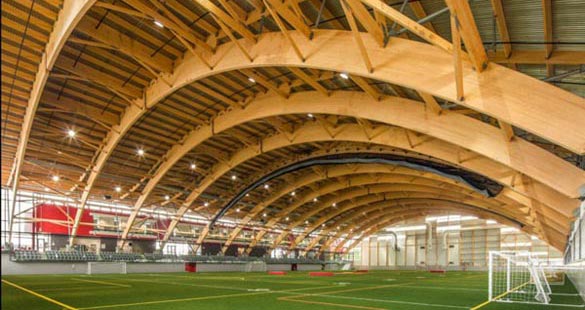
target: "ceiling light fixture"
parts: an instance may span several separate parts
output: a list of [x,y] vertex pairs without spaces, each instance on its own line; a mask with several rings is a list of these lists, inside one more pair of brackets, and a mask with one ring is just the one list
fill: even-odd
[[52,181],[56,182],[60,181],[60,177],[57,175],[53,175],[52,177]]
[[137,155],[140,156],[144,156],[145,154],[145,153],[144,149],[140,148],[137,150]]
[[252,83],[256,83],[256,80],[254,78],[250,77],[248,77],[248,80]]
[[76,132],[72,129],[69,129],[67,132],[68,137],[70,138],[74,138],[76,136]]
[[191,163],[190,165],[190,169],[193,170],[195,170],[197,166],[196,165],[195,163]]
[[164,27],[163,23],[157,20],[154,20],[154,24],[160,28],[164,28]]
[[115,189],[116,192],[119,193],[120,193],[122,189],[121,188],[120,186],[116,186]]
[[349,74],[345,72],[343,72],[339,74],[340,77],[347,80],[348,78],[349,80]]

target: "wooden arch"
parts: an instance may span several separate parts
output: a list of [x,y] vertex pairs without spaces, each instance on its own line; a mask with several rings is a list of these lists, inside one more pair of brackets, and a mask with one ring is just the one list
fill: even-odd
[[[452,189],[466,193],[471,197],[478,198],[489,203],[489,200],[468,187],[451,179],[427,172],[418,171],[413,169],[398,166],[375,164],[356,164],[356,165],[325,167],[318,171],[307,171],[305,175],[275,192],[263,202],[259,204],[247,213],[245,217],[240,220],[239,225],[245,225],[251,220],[263,211],[265,207],[269,205],[298,188],[331,178],[336,178],[344,176],[369,173],[388,174],[395,176],[397,181],[403,181],[410,182],[414,184],[427,184],[434,185],[442,183],[452,187]],[[276,224],[280,221],[288,214],[292,212],[304,204],[321,195],[321,189],[312,195],[298,199],[296,202],[288,206],[269,219],[265,226],[270,227]],[[325,199],[316,204],[310,213],[305,214],[303,217],[289,224],[289,229],[301,223],[308,217],[316,212],[328,207],[333,203],[337,203],[341,201],[342,196],[338,196],[331,199]],[[242,228],[235,228],[230,235],[224,246],[224,250],[238,235]],[[347,179],[342,179],[344,184],[338,183],[338,187],[333,188],[346,188],[348,184],[356,186],[355,180]],[[509,204],[514,204],[515,202],[503,196],[498,196],[494,200]],[[255,245],[257,241],[263,237],[265,230],[259,232],[251,244],[251,247]],[[388,180],[388,178],[381,178],[371,177],[380,181]],[[205,235],[197,243],[201,243]],[[368,192],[371,189],[363,189]]]
[[[474,170],[478,170],[483,174],[495,178],[502,183],[509,182],[510,178],[502,178],[502,171],[500,167],[487,165],[478,158],[470,161],[460,162],[457,156],[453,156],[452,147],[447,146],[440,152],[427,152],[428,149],[438,150],[433,147],[427,148],[431,144],[443,143],[438,140],[432,140],[411,148],[407,138],[403,130],[396,128],[381,128],[373,129],[368,136],[362,127],[355,125],[347,125],[339,129],[334,137],[326,130],[318,124],[310,123],[291,134],[279,134],[263,140],[261,144],[265,152],[280,147],[297,143],[303,143],[317,141],[329,141],[327,140],[362,142],[387,145],[414,150],[424,154],[433,155],[457,165]],[[235,154],[231,163],[221,165],[221,170],[211,174],[212,178],[218,178],[238,163],[258,155],[258,148],[250,147]],[[558,196],[548,201],[559,212],[569,218],[576,201]],[[507,197],[531,206],[537,206],[541,204],[533,199],[526,199],[527,193],[519,195],[514,190],[522,191],[521,184],[515,184],[515,186],[509,186],[511,190],[501,193]],[[179,218],[188,210],[187,206],[192,203],[184,203],[177,216],[170,224],[166,234],[165,240],[167,240],[177,223]],[[202,182],[203,189],[213,182]],[[538,196],[546,199],[554,197],[550,195]],[[198,195],[203,191],[199,190],[192,193],[192,195]],[[564,200],[567,203],[558,203]],[[395,143],[401,140],[402,143]],[[553,203],[555,199],[557,203]]]
[[[117,128],[108,134],[106,144],[99,153],[89,177],[81,202],[82,210],[97,178],[113,150],[136,121],[163,99],[182,87],[206,77],[223,72],[256,67],[273,66],[303,67],[334,71],[346,71],[353,74],[407,87],[461,104],[527,130],[580,153],[585,152],[585,134],[580,133],[578,123],[585,115],[585,103],[581,98],[503,67],[493,64],[480,76],[472,70],[471,65],[464,66],[463,73],[466,85],[466,98],[464,102],[457,100],[454,74],[451,55],[435,47],[414,41],[392,38],[388,48],[382,48],[366,35],[361,35],[376,62],[373,66],[377,69],[372,73],[363,68],[361,55],[354,49],[345,49],[354,39],[350,31],[318,30],[313,40],[304,42],[303,47],[310,56],[304,62],[299,60],[283,33],[263,33],[254,44],[243,40],[239,43],[249,51],[255,61],[250,62],[233,42],[222,44],[206,63],[212,64],[213,70],[193,55],[187,55],[183,62],[177,66],[171,77],[160,78],[145,90],[145,100],[137,99],[136,105],[130,105]],[[543,118],[554,124],[567,124],[567,128],[552,130],[548,123],[543,125]],[[566,102],[566,109],[556,109],[549,104],[550,100]],[[517,89],[530,89],[531,93],[518,96]],[[343,57],[338,57],[338,50],[348,50]],[[577,197],[573,188],[569,196]],[[300,36],[293,31],[292,36]],[[534,113],[524,113],[529,109]],[[74,225],[73,233],[78,228]]]
[[[354,230],[355,234],[362,234],[359,238],[355,240],[347,247],[346,252],[349,252],[365,238],[388,226],[400,221],[425,216],[445,214],[449,209],[440,211],[432,208],[425,208],[415,211],[407,211],[403,214],[398,215],[398,219],[396,219],[396,215],[392,216],[382,216],[367,224],[363,225],[359,229]],[[472,215],[485,219],[492,219],[502,223],[505,223],[497,219],[498,217],[490,214],[486,214],[484,211],[472,210],[467,210],[466,213]],[[344,245],[351,239],[345,238],[335,247],[335,252],[340,252]],[[451,211],[456,210],[461,210],[461,208],[451,209]]]
[[[366,229],[370,226],[374,226],[379,219],[387,215],[388,211],[379,208],[372,210],[368,210],[368,212],[357,212],[349,216],[339,220],[338,224],[347,223],[348,225],[344,228],[340,230],[323,244],[320,251],[327,249],[334,242],[339,239],[344,235],[350,234],[355,235],[359,234],[363,230],[360,229]],[[484,213],[478,217],[489,219],[493,219],[500,223],[513,227],[518,227],[518,223],[511,221],[505,217],[500,216],[492,213]],[[323,237],[331,232],[336,225],[332,225],[316,237],[305,247],[305,251],[311,250]],[[482,210],[474,210],[466,206],[459,209],[449,209],[457,212],[470,213],[474,211],[482,212]],[[426,206],[427,209],[431,209],[431,211],[441,211],[441,208],[430,208]]]
[[[425,190],[432,193],[438,190],[437,194],[444,192],[458,194],[461,201],[470,201],[486,207],[498,208],[505,205],[515,209],[513,202],[502,199],[489,199],[467,188],[456,185],[450,182],[443,182],[430,179],[410,176],[397,175],[391,172],[380,171],[373,175],[365,175],[358,171],[352,171],[347,169],[341,180],[333,180],[320,186],[307,194],[298,197],[296,201],[284,208],[268,220],[266,226],[271,227],[284,219],[288,215],[300,207],[312,202],[319,197],[319,202],[314,203],[311,211],[290,223],[287,228],[291,229],[300,224],[310,217],[332,206],[333,203],[339,204],[346,199],[364,195],[375,195],[393,188],[397,190]],[[329,179],[325,177],[318,177],[304,178],[301,182],[290,184],[267,200],[273,202],[302,186],[310,186],[317,182]],[[245,225],[264,210],[270,204],[261,204],[249,211],[245,218],[240,221],[240,225]],[[238,235],[241,229],[236,228],[232,232],[225,243],[224,250]],[[262,230],[252,242],[251,247],[263,236]],[[349,192],[339,192],[348,189],[356,189]],[[412,186],[396,186],[400,184],[406,184]],[[328,198],[328,194],[335,197]],[[328,178],[334,179],[336,175]]]
[[[396,186],[391,184],[385,184],[383,178],[378,182],[373,182],[369,185],[364,177],[363,183],[359,181],[360,176],[355,176],[356,184],[344,187],[328,186],[324,186],[325,191],[318,194],[321,195],[333,195],[339,197],[336,200],[340,202],[335,209],[329,204],[324,207],[317,205],[313,208],[316,211],[310,212],[312,216],[329,209],[334,209],[332,212],[322,216],[308,228],[308,232],[318,228],[322,224],[349,210],[366,204],[393,199],[385,194],[393,191]],[[537,223],[533,223],[530,214],[530,210],[523,208],[513,209],[513,207],[505,204],[499,205],[487,204],[484,202],[469,198],[460,198],[453,200],[493,211],[526,223],[534,231],[538,231]],[[283,231],[275,240],[273,246],[277,246],[282,241],[289,231],[301,224],[309,216],[302,216],[287,226]],[[542,224],[551,232],[556,230],[563,225],[549,222]],[[561,230],[555,233],[552,239],[562,241],[557,237],[567,235],[566,231]],[[260,231],[250,245],[253,246],[263,237],[263,231]],[[301,203],[310,202],[315,195],[308,195]],[[295,243],[298,243],[306,236],[301,234]],[[369,186],[365,189],[359,188],[361,186]],[[348,193],[341,191],[349,189]],[[426,199],[433,200],[430,196]]]
[[[311,92],[296,95],[287,100],[274,95],[262,96],[251,103],[243,110],[238,109],[226,113],[215,119],[212,126],[205,126],[191,133],[188,138],[166,155],[167,160],[148,183],[143,193],[137,202],[133,214],[137,213],[148,194],[171,166],[190,150],[210,137],[215,133],[231,128],[245,121],[276,115],[312,112],[316,113],[345,114],[351,116],[360,116],[359,102],[365,105],[384,103],[373,101],[361,93],[338,93],[325,97]],[[568,182],[581,179],[585,180],[585,173],[547,152],[525,141],[518,139],[508,144],[501,138],[501,134],[497,128],[479,122],[456,114],[449,114],[438,117],[429,116],[423,105],[409,100],[394,98],[389,98],[385,105],[378,107],[374,110],[381,108],[391,110],[391,106],[400,107],[394,115],[407,114],[414,116],[415,123],[422,124],[420,130],[428,133],[433,126],[427,124],[429,119],[443,119],[437,127],[448,126],[447,122],[453,127],[449,134],[444,130],[446,140],[448,135],[454,136],[453,132],[459,132],[453,124],[464,123],[468,133],[472,133],[485,131],[490,133],[484,135],[494,148],[490,152],[497,158],[507,157],[512,154],[520,156],[527,156],[528,150],[516,150],[510,153],[513,144],[522,148],[526,147],[538,153],[539,161],[542,161],[541,155],[560,165],[559,169],[572,171],[573,178],[567,178]],[[229,163],[222,163],[212,169],[213,173],[188,197],[178,213],[179,218],[189,208],[191,203],[216,179],[239,163],[244,161],[243,156],[248,158],[261,152],[265,152],[270,149],[266,140],[261,143],[242,150],[234,155]],[[417,141],[416,146],[407,140],[412,138],[406,136],[405,145],[396,147],[411,149],[434,156],[425,149],[435,149],[431,144],[438,144],[440,140],[424,141]],[[336,139],[343,134],[348,126],[330,129],[334,133],[328,132],[329,139]],[[534,188],[530,188],[524,195],[530,197],[534,196],[543,197],[551,196],[547,194],[534,194]],[[459,156],[451,151],[448,156],[454,161],[461,165]],[[286,136],[289,145],[294,138],[303,139],[296,133]],[[536,166],[526,164],[520,157],[513,162],[523,163],[530,170]],[[477,141],[477,136],[473,134],[462,140],[471,141]],[[370,137],[366,131],[366,141],[375,143],[376,137]],[[514,174],[504,178],[500,177],[495,179],[507,179],[509,184]],[[378,115],[364,115],[368,118],[381,119]],[[130,231],[132,225],[127,225],[124,236]],[[550,189],[545,189],[540,186],[536,185],[541,190],[550,193]],[[397,121],[401,125],[410,126],[403,121]],[[502,151],[499,155],[495,155],[494,149]],[[319,99],[319,104],[314,104],[315,97]],[[473,165],[477,164],[476,160],[468,161]],[[362,128],[359,135],[364,136],[364,129]],[[578,187],[574,183],[566,187]],[[559,204],[555,202],[551,204],[558,208]],[[522,190],[514,183],[514,188]],[[133,222],[135,215],[128,222]],[[399,136],[405,136],[403,131]]]
[[[339,194],[335,199],[326,199],[322,202],[315,203],[313,210],[309,213],[313,215],[332,206],[330,201],[336,201],[340,209],[344,209],[342,203],[346,197],[345,193],[338,193],[339,191],[357,187],[359,189],[351,193],[350,199],[361,196],[369,196],[376,201],[390,198],[384,194],[390,192],[408,193],[413,197],[420,193],[425,193],[424,197],[431,198],[434,196],[448,198],[455,200],[463,201],[487,208],[493,208],[497,210],[503,204],[499,204],[480,197],[476,197],[458,189],[451,189],[445,186],[446,183],[439,183],[422,185],[411,177],[397,177],[391,174],[386,174],[382,175],[352,175],[339,181],[335,180],[306,195],[299,197],[297,201],[279,212],[270,218],[266,224],[267,227],[271,227],[284,218],[283,215],[290,214],[290,210],[294,210],[313,201],[318,197],[334,194]],[[230,234],[224,246],[223,251],[225,251],[230,244],[239,234],[244,225],[261,212],[250,211],[248,214]],[[309,217],[305,215],[288,225],[294,227],[305,220]],[[260,231],[250,245],[253,246],[264,235],[264,231]],[[200,235],[202,243],[204,239],[204,235]]]
[[[95,165],[89,169],[89,177],[82,195],[81,211],[82,211],[97,178],[117,144],[138,118],[164,98],[179,88],[205,76],[240,68],[275,65],[297,67],[317,68],[326,70],[345,71],[421,90],[427,93],[462,104],[544,137],[579,153],[585,150],[584,137],[578,126],[583,117],[583,101],[577,97],[493,64],[480,76],[471,70],[471,65],[465,62],[463,75],[466,83],[466,102],[456,101],[454,75],[449,52],[451,45],[443,39],[429,40],[442,49],[424,44],[393,38],[387,48],[380,46],[378,41],[364,34],[357,34],[373,57],[375,70],[364,70],[362,56],[352,49],[341,61],[336,53],[353,43],[352,32],[327,30],[315,31],[315,38],[310,41],[304,39],[304,34],[291,30],[290,35],[300,44],[294,48],[290,44],[288,35],[284,33],[269,33],[256,37],[239,24],[235,23],[236,30],[246,39],[221,45],[213,55],[206,53],[202,57],[204,61],[193,55],[187,55],[170,77],[165,75],[145,90],[142,99],[135,99],[136,105],[131,105],[121,121],[108,135],[104,147],[97,152]],[[47,47],[48,66],[42,62],[28,109],[23,134],[17,154],[15,188],[18,189],[19,168],[22,164],[30,127],[27,122],[32,123],[40,94],[49,71],[65,41],[79,20],[95,1],[65,1],[59,22]],[[541,191],[533,189],[534,184],[530,178],[526,197],[539,196],[538,201],[547,199]],[[556,109],[548,101],[563,101],[567,105],[562,109]],[[73,232],[74,237],[82,213],[78,211]],[[253,62],[241,53],[241,45],[248,50]],[[516,94],[517,89],[530,89],[530,94]],[[566,122],[565,128],[551,128],[550,124],[562,124]],[[298,48],[308,57],[298,58]],[[421,64],[425,65],[425,75],[421,74]],[[563,194],[574,197],[570,189]],[[515,185],[516,174],[509,182]],[[213,63],[213,70],[205,64]],[[522,171],[521,180],[527,174]],[[71,3],[77,3],[77,6],[70,7]]]

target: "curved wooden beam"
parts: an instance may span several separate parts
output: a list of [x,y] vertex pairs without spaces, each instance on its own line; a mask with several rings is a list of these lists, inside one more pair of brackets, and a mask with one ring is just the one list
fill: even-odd
[[[345,252],[349,252],[354,247],[365,238],[388,226],[400,221],[416,218],[416,215],[423,216],[446,214],[440,211],[454,210],[449,208],[438,209],[435,207],[428,207],[426,208],[422,208],[412,212],[406,211],[405,214],[385,216],[376,217],[373,221],[362,225],[358,228],[354,230],[352,234],[355,235],[361,234],[361,236],[350,245]],[[503,222],[498,217],[484,211],[467,209],[466,214],[473,215],[483,219],[493,219],[499,222]],[[350,239],[346,238],[335,247],[335,252],[339,252]],[[459,206],[455,210],[460,210]]]
[[[318,241],[331,232],[334,228],[346,223],[364,223],[369,218],[376,218],[376,216],[368,215],[361,219],[363,212],[368,212],[372,210],[381,210],[373,204],[383,205],[385,200],[376,202],[372,200],[368,203],[368,199],[363,199],[362,201],[353,203],[353,205],[347,205],[348,209],[353,211],[347,214],[339,214],[331,216],[327,215],[326,219],[316,223],[311,227],[305,230],[306,233],[300,234],[292,244],[291,242],[290,250],[305,238],[307,234],[318,228],[321,223],[328,222],[337,216],[342,215],[333,222],[327,225],[310,243],[304,250],[310,250]],[[524,225],[524,230],[540,237],[540,233],[537,226],[532,222],[532,218],[525,213],[523,219],[517,215],[503,213],[490,212],[494,210],[479,207],[472,204],[465,204],[479,210],[484,210],[494,215],[499,215],[500,219],[500,223],[513,226],[517,224],[509,219],[516,220]],[[567,236],[568,232],[558,231],[554,239],[551,243],[557,246],[564,244]],[[287,227],[283,232],[286,236],[292,230]],[[350,227],[337,233],[341,234],[346,233],[352,227]],[[545,224],[546,229],[554,230],[556,228],[549,227]],[[272,249],[278,246],[275,239]],[[340,238],[337,234],[335,238]],[[429,202],[433,202],[431,199]]]
[[[396,219],[398,217],[400,221],[412,219],[412,215],[430,215],[445,214],[445,212],[458,212],[464,214],[474,215],[484,219],[492,219],[509,226],[516,227],[517,223],[512,222],[505,218],[492,213],[465,205],[458,205],[454,202],[453,205],[437,204],[425,204],[403,208],[398,210],[398,212],[390,213],[381,206],[381,208],[375,209],[368,209],[365,215],[361,211],[359,214],[366,218],[364,221],[356,221],[360,224],[356,224],[355,218],[347,218],[345,222],[350,224],[344,231],[348,236],[338,244],[335,250],[337,252],[342,248],[344,243],[351,239],[347,238],[351,235],[358,235],[365,231],[377,229],[381,229],[390,225],[387,221]],[[326,248],[322,246],[322,251]]]
[[[356,49],[346,49],[353,41],[351,31],[315,30],[315,37],[310,41],[303,39],[302,34],[290,32],[309,56],[306,62],[300,61],[282,33],[266,33],[261,35],[256,43],[240,40],[240,44],[248,50],[254,59],[252,63],[246,60],[234,43],[226,43],[218,47],[216,54],[207,57],[212,65],[212,70],[196,56],[188,54],[169,79],[158,78],[145,92],[145,101],[129,107],[119,125],[107,135],[106,143],[97,155],[85,191],[89,192],[108,158],[123,136],[146,112],[172,93],[184,86],[209,76],[227,71],[266,66],[280,66],[303,67],[336,71],[343,71],[415,89],[462,104],[553,141],[579,153],[585,152],[585,139],[578,125],[585,114],[584,100],[574,95],[495,64],[478,76],[467,63],[464,67],[466,91],[466,102],[457,102],[450,54],[430,45],[391,37],[387,48],[380,47],[365,34],[361,34],[370,54],[375,61],[373,73],[367,72],[361,64],[361,56]],[[563,102],[563,109],[558,109],[549,102]],[[337,57],[339,50],[347,50],[343,58]],[[554,124],[564,124],[566,128],[556,128]],[[518,94],[518,89],[531,91]],[[81,210],[86,205],[82,199]]]
[[[470,197],[483,198],[487,201],[483,196],[472,190],[468,186],[455,181],[432,173],[420,171],[398,166],[373,165],[361,165],[326,167],[318,173],[314,174],[310,173],[296,180],[274,194],[275,198],[269,198],[262,203],[250,210],[244,218],[240,220],[240,225],[245,225],[253,218],[259,214],[264,208],[284,195],[288,194],[298,188],[329,178],[336,178],[342,176],[353,175],[363,173],[381,173],[395,175],[408,175],[407,181],[417,184],[430,184],[427,182],[421,182],[416,179],[422,178],[435,180],[452,186],[459,187],[458,192],[467,193]],[[292,229],[295,226],[303,222],[307,218],[320,211],[330,206],[334,203],[338,203],[344,200],[352,194],[366,191],[371,193],[375,193],[371,187],[364,189],[360,189],[354,192],[339,194],[332,198],[328,199],[320,200],[311,211],[295,221],[288,224],[288,229]],[[291,213],[306,202],[311,200],[317,196],[305,198],[302,198],[278,212],[278,213],[269,219],[265,226],[271,227],[281,221],[286,216]],[[503,204],[508,204],[512,205],[516,202],[499,195],[494,200],[499,201]],[[256,236],[249,246],[252,247],[263,237],[266,231],[262,230]],[[238,232],[233,231],[228,240],[237,237]],[[355,181],[343,180],[355,187]],[[284,236],[282,233],[278,238],[276,244],[281,241]]]
[[[400,198],[396,199],[383,195],[373,196],[364,196],[361,198],[356,198],[355,203],[347,203],[330,213],[328,213],[320,217],[313,223],[290,244],[289,250],[293,249],[313,231],[317,229],[322,225],[347,212],[353,211],[360,208],[361,205],[379,202],[383,202],[388,199],[391,201],[396,201],[398,205],[412,201],[416,201],[422,203],[431,203],[439,201],[447,205],[450,202],[461,202],[457,198],[458,195],[454,194],[444,195],[433,197],[435,193],[428,191],[429,194],[423,195],[415,195],[411,198]],[[459,204],[472,205],[481,209],[490,210],[503,214],[507,214],[500,210],[491,208],[473,201],[469,201],[467,202],[462,202]],[[512,214],[507,216],[509,216],[521,222],[526,223],[526,219],[522,219],[520,214]]]
[[[388,214],[388,211],[383,208],[374,208],[374,209],[366,207],[353,213],[348,216],[341,219],[333,225],[322,232],[312,240],[310,242],[304,249],[305,252],[312,250],[322,238],[328,235],[334,230],[336,226],[347,224],[345,228],[339,230],[321,246],[320,252],[322,252],[329,248],[335,241],[340,239],[344,235],[353,235],[357,234],[362,230],[376,225],[377,221]],[[517,227],[518,223],[509,220],[508,218],[484,211],[480,209],[475,209],[468,207],[453,209],[454,207],[448,210],[454,210],[459,213],[468,214],[472,212],[481,212],[484,214],[483,218],[490,218],[495,220],[499,223],[513,227]],[[531,234],[530,226],[524,226],[523,230]],[[421,208],[430,208],[427,206],[422,206]],[[408,208],[407,210],[412,210],[412,208]],[[436,210],[441,212],[441,209]]]
[[[241,44],[247,49],[255,60],[251,64],[232,43],[220,45],[209,61],[215,65],[212,72],[194,56],[187,56],[184,62],[177,67],[173,76],[173,86],[163,83],[156,83],[147,90],[147,108],[184,86],[214,73],[254,67],[275,66],[303,67],[349,73],[419,90],[463,105],[534,133],[580,154],[585,152],[585,134],[580,132],[578,124],[585,116],[585,99],[501,66],[493,64],[480,75],[473,71],[470,64],[466,62],[464,69],[466,92],[465,102],[456,101],[451,54],[428,44],[393,37],[386,48],[380,46],[366,34],[360,34],[374,62],[374,72],[370,73],[363,67],[361,53],[356,49],[347,49],[346,46],[353,46],[353,34],[348,31],[326,30],[315,30],[315,37],[309,41],[302,38],[302,34],[290,31],[309,58],[304,62],[300,61],[282,33],[266,33],[261,35],[255,44],[241,40]],[[564,103],[563,109],[551,108],[550,101]],[[345,50],[344,57],[338,57],[338,50]],[[551,125],[563,124],[568,127],[560,128]],[[518,89],[526,89],[526,93],[518,94]],[[572,128],[576,132],[569,132]]]
[[[399,192],[403,194],[408,193],[407,196],[423,198],[419,193],[426,193],[424,197],[430,198],[437,197],[450,198],[454,200],[465,201],[471,204],[476,204],[483,207],[497,209],[500,205],[468,194],[464,191],[456,190],[450,190],[442,184],[438,183],[434,185],[415,185],[419,183],[412,179],[401,180],[391,175],[375,175],[377,176],[352,175],[351,177],[327,184],[315,191],[303,196],[299,200],[288,207],[280,211],[263,226],[269,228],[282,219],[282,214],[291,214],[285,210],[296,209],[313,201],[318,197],[335,194],[337,196],[317,202],[309,213],[296,220],[289,225],[288,229],[291,229],[304,221],[311,216],[328,208],[332,207],[332,203],[336,203],[338,210],[345,210],[342,202],[348,199],[364,196],[373,201],[396,198],[397,197],[384,195],[390,192]],[[235,228],[230,234],[222,250],[225,251],[230,244],[239,234],[243,226],[250,222],[253,216],[247,216],[241,220],[239,228]],[[252,247],[263,237],[266,231],[262,229],[256,236],[249,246]],[[359,188],[348,193],[340,192],[340,191],[354,188],[359,186]],[[318,222],[313,225],[319,226],[323,222]],[[361,200],[356,202],[364,203]],[[261,212],[253,213],[256,215]]]
[[[375,196],[396,187],[385,183],[393,182],[400,183],[403,181],[393,181],[393,176],[389,174],[387,175],[376,175],[372,176],[354,175],[340,181],[324,185],[317,190],[301,197],[298,201],[288,206],[279,212],[266,223],[266,226],[270,227],[281,221],[283,217],[293,212],[298,208],[312,201],[316,198],[329,195],[333,195],[333,197],[321,200],[312,207],[310,211],[289,224],[285,230],[289,230],[301,224],[306,220],[322,211],[332,207],[335,202],[338,211],[343,209],[341,203],[346,200],[365,195],[371,195]],[[436,185],[431,184],[429,188],[437,188],[439,193],[452,191],[452,194],[460,195],[459,201],[463,202],[467,202],[488,208],[492,208],[496,210],[505,205],[509,211],[514,206],[494,199],[489,199],[465,190],[456,190],[450,189],[451,185],[437,183]],[[261,230],[249,246],[254,246],[257,241],[264,236],[264,232]],[[282,240],[287,233],[284,232],[275,239],[274,247]],[[406,178],[406,182],[414,184],[422,184],[416,180]],[[424,187],[429,187],[428,183],[427,185],[411,187],[417,189],[424,190]],[[349,189],[351,190],[346,192],[339,192]],[[520,211],[526,212],[528,208]],[[318,222],[317,226],[323,223]],[[374,199],[380,199],[378,196]],[[428,192],[434,191],[429,189]]]
[[[404,115],[401,121],[395,121],[401,125],[414,127],[409,123],[407,115],[414,116],[412,122],[420,125],[417,129],[429,133],[429,128],[442,127],[444,123],[454,124],[464,122],[470,133],[475,133],[477,130],[491,132],[484,135],[493,147],[488,150],[477,150],[481,152],[489,152],[496,158],[509,157],[508,162],[522,162],[527,159],[510,160],[509,154],[524,154],[520,157],[529,157],[528,153],[536,153],[560,164],[563,168],[571,170],[576,179],[585,179],[585,173],[547,152],[519,139],[508,145],[502,142],[499,129],[479,122],[470,128],[468,118],[460,119],[460,115],[452,114],[429,119],[442,121],[428,123],[429,118],[423,105],[404,99],[392,98],[379,102],[385,105],[378,107],[378,103],[367,98],[367,95],[360,93],[337,93],[327,98],[312,92],[293,95],[288,101],[273,95],[260,97],[248,105],[245,110],[235,110],[224,114],[215,119],[212,126],[204,126],[192,132],[183,142],[168,153],[167,160],[147,185],[143,194],[136,203],[133,215],[137,213],[147,196],[168,169],[185,154],[190,150],[204,141],[215,133],[231,128],[244,121],[281,114],[308,113],[312,112],[317,113],[343,114],[350,116],[362,116],[375,120],[397,118],[397,117],[376,116],[371,113],[362,113],[363,105],[372,105],[373,110],[388,110],[388,115]],[[211,170],[215,171],[208,180],[219,177],[240,162],[235,155],[229,164],[223,163]],[[264,152],[267,148],[263,144],[253,146],[240,152],[244,154],[257,154],[261,147]],[[188,208],[188,204],[195,200],[199,195],[190,195],[181,209]],[[427,142],[414,146],[409,141],[407,149],[416,148],[418,153]],[[454,129],[448,132],[443,129],[436,130],[445,134],[442,138],[449,139],[448,135],[453,136]],[[199,194],[203,189],[212,184],[206,180],[201,187],[194,192]],[[477,141],[478,136],[470,137],[461,140],[470,141]],[[514,145],[521,149],[510,153],[510,147]],[[494,149],[508,154],[495,155]],[[529,169],[534,169],[533,165],[522,164]],[[312,100],[317,98],[321,104],[314,104]],[[127,233],[131,229],[131,225],[126,225]],[[424,118],[423,122],[416,117]],[[392,110],[392,105],[398,110]]]
[[[462,162],[460,155],[453,153],[453,147],[438,140],[431,140],[412,148],[403,130],[396,128],[389,128],[379,127],[372,130],[368,136],[360,126],[354,125],[347,125],[340,129],[335,137],[331,137],[329,132],[317,124],[311,123],[300,128],[294,133],[290,135],[281,134],[270,137],[262,141],[261,146],[265,152],[285,146],[294,144],[328,140],[362,142],[387,145],[400,148],[414,150],[420,153],[439,158],[487,176],[509,186],[512,189],[528,197],[528,191],[523,190],[523,183],[514,182],[514,173],[507,173],[505,168],[500,165],[479,156],[470,160]],[[555,193],[547,187],[541,185],[537,182],[530,182],[530,187],[538,187],[541,192],[540,198],[550,207],[565,215],[570,217],[573,208],[579,203]],[[211,178],[216,178],[228,171],[235,165],[255,156],[258,152],[258,146],[253,146],[236,153],[229,164],[211,174]],[[185,214],[193,200],[189,201],[189,196],[187,201],[180,209],[167,230],[165,240],[167,240],[181,216]],[[190,196],[198,196],[202,191],[193,192]],[[206,187],[210,185],[212,181],[201,183]],[[519,199],[512,194],[512,198]]]
[[16,198],[21,174],[28,142],[37,110],[47,81],[53,67],[65,43],[76,26],[82,18],[97,0],[65,0],[59,13],[56,22],[50,35],[42,57],[37,70],[28,101],[17,147],[14,165],[9,182],[12,181],[11,214],[8,242],[12,241],[13,219],[15,214]]

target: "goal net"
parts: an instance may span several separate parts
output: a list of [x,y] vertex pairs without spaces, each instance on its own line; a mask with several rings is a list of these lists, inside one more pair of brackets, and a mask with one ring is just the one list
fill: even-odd
[[126,262],[88,262],[87,271],[87,275],[98,274],[127,274]]
[[349,271],[351,270],[353,266],[352,267],[352,263],[345,263],[341,266],[341,270],[345,271]]
[[544,269],[537,259],[532,256],[529,252],[495,252],[493,251],[489,253],[489,300],[493,301],[502,302],[530,303],[547,304],[550,302],[551,289]]
[[244,264],[244,272],[266,272],[267,270],[267,266],[265,262],[260,261],[256,261],[254,262],[248,262]]

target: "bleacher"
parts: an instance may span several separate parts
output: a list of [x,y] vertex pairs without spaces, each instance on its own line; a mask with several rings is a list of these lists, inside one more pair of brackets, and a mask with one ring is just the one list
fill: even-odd
[[233,264],[259,261],[263,261],[269,264],[322,264],[326,262],[317,259],[303,258],[268,258],[244,256],[237,257],[233,256],[179,255],[152,253],[141,254],[135,253],[102,252],[98,254],[92,252],[78,251],[64,251],[52,250],[41,253],[37,251],[27,250],[15,250],[10,258],[14,261],[25,262],[39,261],[62,262],[91,262],[95,261],[114,262],[186,262],[209,263],[220,263]]
[[105,252],[101,252],[100,255],[102,261],[115,262],[134,262],[147,260],[143,257],[143,255],[135,253],[127,253]]
[[43,260],[44,258],[42,254],[36,251],[28,250],[23,250],[21,251],[16,251],[15,254],[15,260],[24,261],[36,261]]

